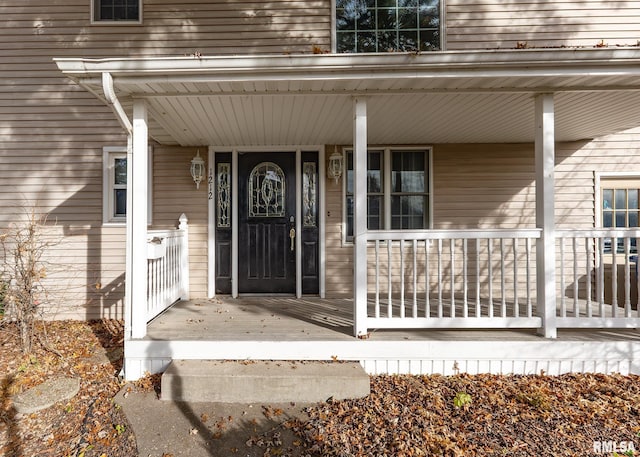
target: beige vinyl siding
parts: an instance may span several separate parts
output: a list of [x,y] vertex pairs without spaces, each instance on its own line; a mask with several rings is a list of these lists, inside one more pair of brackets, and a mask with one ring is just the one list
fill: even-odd
[[[326,293],[327,297],[339,297],[352,292],[353,272],[353,265],[352,261],[353,247],[352,243],[343,244],[343,231],[345,227],[343,223],[343,216],[344,198],[342,180],[337,183],[332,179],[327,179],[325,191],[326,200],[325,235]],[[333,147],[327,147],[326,151],[333,151]]]
[[[90,0],[36,0],[32,1],[6,0],[0,4],[3,26],[0,33],[0,229],[18,220],[24,206],[35,205],[43,212],[48,212],[53,238],[61,242],[50,249],[51,271],[48,281],[57,310],[51,317],[64,318],[123,317],[125,227],[102,227],[102,147],[126,145],[126,138],[111,111],[94,97],[60,74],[52,59],[56,57],[178,56],[195,54],[311,53],[314,46],[330,49],[330,1],[210,2],[178,2],[167,0],[144,0],[142,25],[90,24]],[[203,297],[206,292],[206,194],[202,188],[197,195],[188,175],[189,151],[158,149],[157,187],[154,218],[161,226],[175,226],[182,211],[188,214],[191,226],[191,284],[194,295]],[[205,199],[199,211],[188,211],[198,201],[197,196]],[[185,170],[182,177],[175,170]]]
[[7,19],[4,23],[11,26],[13,40],[5,46],[19,55],[38,55],[43,48],[71,51],[91,50],[88,56],[86,52],[79,53],[84,57],[126,55],[134,56],[191,54],[197,51],[204,55],[276,53],[310,53],[314,46],[330,50],[330,1],[293,1],[245,2],[215,1],[210,2],[196,1],[186,3],[169,0],[143,1],[143,24],[99,23],[90,24],[90,0],[76,0],[68,3],[36,1],[28,3],[11,0],[0,5],[0,12]]
[[468,144],[451,144],[434,146],[433,166],[434,208],[434,228],[440,229],[459,228],[510,228],[535,226],[535,197],[534,182],[535,174],[533,150],[532,145],[514,144],[484,144],[480,145]]
[[[208,210],[207,189],[206,183],[202,183],[197,190],[190,173],[190,161],[196,154],[196,148],[189,148],[171,147],[155,145],[153,156],[154,175],[153,192],[153,228],[171,229],[177,227],[179,217],[183,213],[187,216],[189,228],[190,286],[191,295],[196,298],[207,297]],[[199,147],[199,153],[206,161],[207,153],[207,147]]]
[[[434,229],[483,228],[535,228],[535,178],[534,149],[532,144],[447,144],[433,146]],[[563,143],[556,145],[556,222],[558,228],[594,228],[596,219],[595,194],[595,172],[637,172],[640,176],[640,128],[588,142]],[[327,187],[327,208],[330,215],[326,218],[327,230],[327,280],[326,289],[328,297],[339,297],[352,295],[353,263],[353,244],[342,242],[342,214],[343,198],[342,187],[330,181]],[[375,260],[371,256],[369,264],[369,279],[372,293]],[[406,281],[410,284],[412,271],[408,269]]]
[[446,50],[475,49],[508,49],[523,46],[531,48],[542,47],[592,47],[602,44],[610,46],[636,46],[640,38],[638,27],[640,20],[640,1],[626,1],[586,0],[578,1],[516,0],[503,1],[493,0],[444,0],[446,5]]

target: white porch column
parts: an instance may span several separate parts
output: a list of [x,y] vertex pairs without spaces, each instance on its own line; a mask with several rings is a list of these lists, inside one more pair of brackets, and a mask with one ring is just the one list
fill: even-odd
[[556,270],[555,265],[556,257],[554,188],[555,184],[554,174],[555,160],[554,103],[553,94],[541,94],[535,97],[535,122],[536,126],[535,141],[536,193],[536,226],[542,229],[542,236],[537,242],[536,253],[537,275],[537,313],[542,319],[542,328],[537,332],[547,338],[557,338],[556,317]]
[[365,336],[367,332],[366,320],[367,316],[367,242],[365,238],[367,230],[367,107],[365,99],[355,98],[353,102],[353,142],[354,192],[354,326],[354,336]]
[[239,181],[238,172],[238,152],[235,148],[232,152],[232,181],[231,190],[232,218],[232,247],[231,270],[232,277],[231,280],[231,290],[233,298],[237,298],[239,293],[238,275],[239,273],[239,262],[238,258],[239,248],[238,210],[239,206],[238,185]]
[[127,209],[127,249],[131,253],[129,262],[126,266],[126,281],[131,292],[131,320],[132,338],[143,338],[146,334],[147,284],[147,251],[148,179],[148,141],[147,108],[144,100],[135,100],[133,107],[133,146],[128,158],[127,191],[131,205]]

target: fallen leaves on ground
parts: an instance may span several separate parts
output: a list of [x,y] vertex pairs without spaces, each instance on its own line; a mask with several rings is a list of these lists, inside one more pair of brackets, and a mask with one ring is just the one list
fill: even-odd
[[[31,456],[53,457],[68,456],[89,457],[105,455],[112,457],[130,457],[137,454],[134,436],[123,414],[113,402],[113,398],[121,386],[118,377],[122,364],[123,330],[122,322],[117,320],[102,320],[93,322],[70,321],[52,321],[40,326],[38,333],[41,343],[30,356],[22,355],[15,326],[6,322],[0,329],[0,372],[3,376],[0,388],[0,454],[8,457]],[[34,413],[18,416],[12,406],[12,396],[38,385],[50,378],[60,376],[80,378],[80,391],[71,399]]]
[[[585,374],[568,374],[555,377],[541,376],[458,375],[454,376],[377,376],[372,378],[371,393],[367,398],[355,400],[335,401],[307,409],[309,420],[291,422],[287,425],[302,438],[310,453],[327,456],[570,456],[613,455],[612,451],[602,454],[601,449],[640,447],[640,378],[636,376]],[[463,405],[455,401],[464,397]]]
[[[266,419],[285,423],[259,436],[247,436],[242,442],[266,456],[443,456],[447,457],[466,456],[614,456],[611,446],[640,448],[640,376],[584,374],[511,376],[461,374],[454,376],[372,376],[370,396],[354,400],[331,400],[306,409],[307,418],[289,421],[279,408],[264,406],[262,412]],[[121,321],[102,320],[91,322],[68,321],[47,323],[47,340],[54,352],[40,348],[30,357],[21,354],[15,331],[9,324],[0,328],[0,372],[3,376],[0,388],[0,456],[131,457],[136,455],[135,438],[124,416],[112,400],[122,386],[118,378],[122,362],[123,327]],[[11,396],[41,383],[53,376],[71,376],[81,379],[81,391],[73,398],[36,413],[17,417],[11,406]],[[215,418],[204,415],[200,417],[203,425],[215,431],[213,438],[228,432],[232,417]],[[133,384],[132,389],[159,392],[159,375],[150,375]],[[235,447],[227,451],[231,455],[241,452]]]

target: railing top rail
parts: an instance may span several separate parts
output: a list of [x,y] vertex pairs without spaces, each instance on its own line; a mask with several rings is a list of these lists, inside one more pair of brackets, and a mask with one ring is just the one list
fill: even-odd
[[608,228],[599,228],[595,229],[566,229],[556,230],[556,236],[560,238],[601,238],[605,237],[609,238],[620,237],[618,238],[633,237],[640,237],[640,228],[614,228],[616,229]]
[[520,239],[531,238],[536,239],[541,237],[542,229],[533,228],[531,229],[445,229],[421,230],[371,230],[366,232],[365,238],[370,241],[380,240],[381,241],[390,240],[394,241],[399,240],[427,240],[450,239],[509,239],[516,238]]
[[162,230],[147,230],[147,239],[151,239],[155,237],[162,238],[175,237],[179,237],[184,236],[184,230],[176,229],[166,229]]

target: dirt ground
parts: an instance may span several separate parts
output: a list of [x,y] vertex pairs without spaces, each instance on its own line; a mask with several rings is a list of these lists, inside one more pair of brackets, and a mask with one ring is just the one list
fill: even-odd
[[[273,428],[257,435],[248,433],[240,440],[257,455],[274,456],[587,456],[640,455],[640,377],[615,375],[508,376],[459,374],[455,376],[375,376],[371,378],[371,394],[361,400],[331,401],[306,408],[305,417],[278,421],[279,410],[265,407],[264,414],[275,420]],[[138,455],[135,436],[121,409],[112,399],[124,387],[118,378],[122,362],[123,327],[120,321],[102,320],[91,322],[68,321],[48,323],[33,354],[27,356],[21,353],[14,326],[5,323],[0,328],[0,402],[0,455],[10,457],[30,456],[129,457]],[[12,396],[55,376],[67,376],[80,378],[80,392],[73,398],[33,414],[17,415],[12,405]],[[150,376],[128,388],[144,392],[158,392],[158,376]],[[211,429],[212,444],[219,436],[220,421],[202,417],[202,427]],[[228,449],[228,455],[244,455],[238,447]]]

